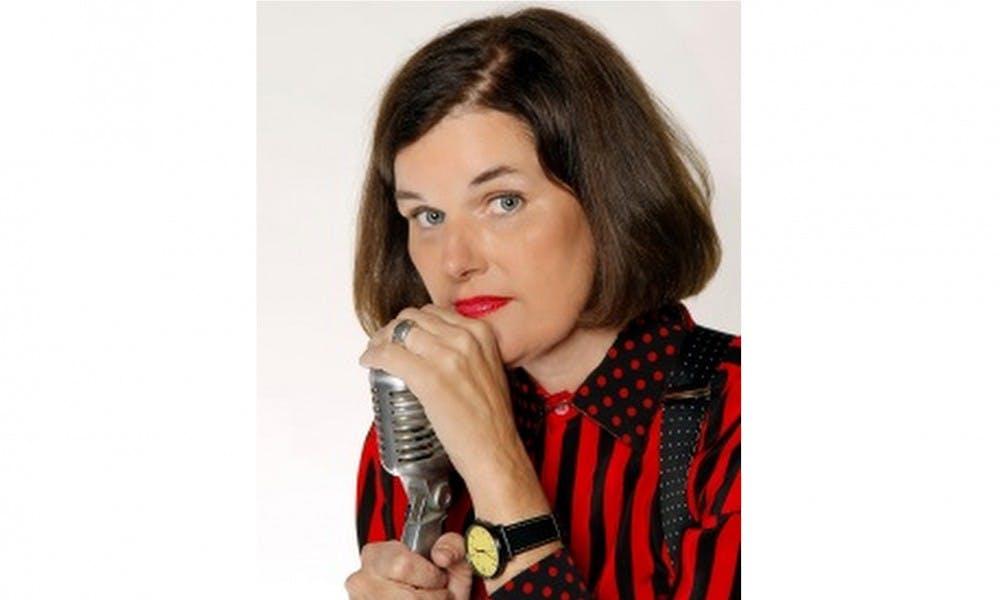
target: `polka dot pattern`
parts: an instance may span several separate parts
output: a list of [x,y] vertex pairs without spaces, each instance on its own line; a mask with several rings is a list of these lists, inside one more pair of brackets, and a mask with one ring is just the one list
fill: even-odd
[[580,573],[568,552],[561,549],[535,564],[540,568],[528,568],[509,581],[492,595],[492,599],[515,599],[556,598],[572,600],[589,599],[595,597],[587,589]]
[[659,408],[658,400],[666,390],[667,374],[676,369],[675,353],[668,352],[665,347],[681,344],[692,324],[686,310],[678,304],[653,312],[635,321],[621,332],[604,360],[579,389],[589,391],[586,395],[578,392],[573,402],[586,415],[596,420],[621,441],[630,445],[646,438],[653,416]]
[[[629,445],[646,438],[653,416],[659,408],[659,399],[665,391],[668,381],[667,374],[677,370],[677,348],[694,325],[683,305],[676,304],[650,313],[634,321],[621,332],[601,363],[574,393],[564,391],[552,394],[538,386],[523,369],[513,370],[510,375],[516,422],[530,454],[540,442],[541,431],[546,411],[551,411],[557,395],[563,404],[570,403],[585,417],[593,419],[620,441]],[[576,415],[562,410],[555,413],[560,416]]]
[[[660,309],[632,322],[620,333],[604,359],[575,392],[564,391],[551,393],[537,385],[523,368],[510,371],[510,388],[517,426],[528,452],[532,455],[541,444],[546,415],[551,414],[564,418],[551,408],[557,401],[574,407],[573,415],[592,420],[624,444],[631,446],[645,442],[654,416],[661,406],[660,399],[666,391],[670,374],[678,370],[675,347],[681,347],[693,324],[685,308],[679,304]],[[567,551],[558,551],[519,574],[494,594],[492,598],[593,598]]]

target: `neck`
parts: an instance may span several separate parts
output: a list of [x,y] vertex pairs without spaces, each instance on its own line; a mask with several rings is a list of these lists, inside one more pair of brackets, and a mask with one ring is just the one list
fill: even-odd
[[536,357],[521,365],[533,378],[539,384],[549,392],[553,393],[565,390],[573,392],[583,383],[588,375],[601,363],[617,336],[618,328],[585,329],[577,328],[565,339],[543,355]]

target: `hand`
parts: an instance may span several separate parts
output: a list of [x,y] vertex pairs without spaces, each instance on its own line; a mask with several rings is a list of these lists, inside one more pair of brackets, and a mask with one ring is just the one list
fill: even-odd
[[[403,309],[395,320],[373,335],[360,361],[364,367],[382,369],[403,379],[420,401],[452,463],[465,481],[479,517],[497,522],[508,522],[548,512],[548,504],[516,429],[504,369],[492,330],[486,321],[468,318],[432,305]],[[392,329],[403,319],[415,322],[403,345],[392,341]]]
[[366,544],[361,551],[361,569],[347,578],[345,586],[352,600],[375,599],[466,600],[470,597],[472,581],[472,570],[464,558],[464,544],[461,536],[455,533],[446,533],[437,540],[431,551],[432,562],[411,551],[399,541],[378,542]]
[[446,572],[448,577],[448,584],[449,598],[456,600],[464,600],[470,597],[473,580],[473,571],[471,566],[465,558],[465,545],[463,536],[453,532],[443,534],[435,543],[431,551],[431,558],[435,564]]

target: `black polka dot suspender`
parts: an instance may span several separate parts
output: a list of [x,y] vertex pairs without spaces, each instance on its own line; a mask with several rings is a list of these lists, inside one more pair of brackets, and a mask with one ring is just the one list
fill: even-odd
[[660,443],[660,471],[659,484],[661,521],[670,554],[676,565],[678,555],[678,547],[683,531],[693,523],[685,498],[686,483],[697,446],[702,423],[712,400],[712,383],[721,359],[733,336],[696,325],[688,335],[675,369],[666,376],[667,391],[662,398],[663,416]]

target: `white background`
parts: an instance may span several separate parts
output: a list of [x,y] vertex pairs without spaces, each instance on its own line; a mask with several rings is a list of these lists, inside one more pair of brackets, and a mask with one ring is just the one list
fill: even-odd
[[[248,3],[53,3],[8,5],[0,25],[0,346],[0,599],[124,598],[340,597],[338,555],[306,544],[282,563],[264,548],[255,567],[255,529],[270,540],[290,515],[258,514],[255,480],[255,6]],[[1000,140],[997,17],[986,4],[873,4],[752,2],[742,7],[742,331],[746,338],[743,593],[749,598],[991,597],[994,593],[996,517],[994,342],[998,336],[995,213]],[[312,540],[334,548],[321,522]],[[304,476],[289,464],[289,495]],[[318,500],[301,511],[335,511]]]
[[[360,446],[372,416],[366,372],[356,364],[366,339],[355,318],[351,300],[351,275],[356,212],[378,100],[393,71],[414,51],[450,24],[512,7],[511,3],[265,3],[258,11],[258,421],[258,551],[263,589],[304,598],[337,595],[344,578],[358,566],[354,519],[354,487]],[[710,287],[689,304],[695,319],[718,328],[739,331],[739,4],[576,3],[559,5],[600,27],[616,42],[701,148],[712,168],[717,192],[713,206],[724,248],[724,263]]]

